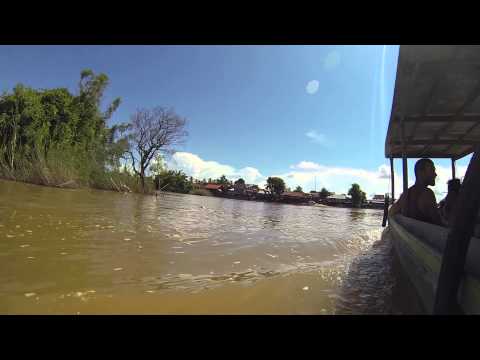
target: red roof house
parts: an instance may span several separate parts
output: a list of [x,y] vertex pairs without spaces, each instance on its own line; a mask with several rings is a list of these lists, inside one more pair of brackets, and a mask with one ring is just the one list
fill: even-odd
[[223,185],[215,184],[207,184],[205,187],[205,189],[210,190],[217,190],[215,191],[221,190],[222,186]]

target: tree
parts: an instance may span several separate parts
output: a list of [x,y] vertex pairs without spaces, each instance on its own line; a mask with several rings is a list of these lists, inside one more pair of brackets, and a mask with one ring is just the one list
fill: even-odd
[[157,154],[152,161],[153,162],[150,166],[149,169],[152,176],[156,176],[161,174],[162,172],[166,170],[165,164],[163,158],[160,154]]
[[73,105],[78,111],[78,118],[75,122],[75,142],[82,145],[85,151],[94,151],[104,144],[111,135],[106,128],[106,123],[111,117],[120,104],[120,98],[116,98],[112,103],[108,105],[107,110],[103,112],[100,110],[100,106],[104,92],[109,83],[109,77],[102,73],[95,75],[91,69],[86,69],[81,72],[81,77],[79,83],[79,95],[73,101]]
[[131,125],[127,124],[115,124],[108,130],[107,139],[105,143],[105,149],[106,153],[107,161],[113,168],[119,168],[121,164],[120,163],[120,159],[124,159],[124,155],[125,155],[129,148],[128,138],[124,135]]
[[285,185],[284,180],[278,177],[269,177],[267,180],[267,184],[266,189],[271,195],[272,197],[281,195],[285,190]]
[[225,175],[222,175],[222,176],[214,181],[217,184],[222,186],[223,191],[229,190],[228,189],[232,186],[233,186],[232,182],[227,179]]
[[236,194],[237,193],[241,193],[241,194],[245,193],[246,187],[244,179],[241,178],[236,181],[235,180],[234,186]]
[[328,191],[325,187],[323,187],[320,192],[320,197],[321,199],[325,199],[329,196],[333,194],[332,193]]
[[294,191],[295,192],[303,192],[303,190],[301,186],[297,186]]
[[167,170],[163,170],[160,174],[155,177],[155,181],[158,182],[159,189],[162,189],[163,191],[167,191],[183,193],[187,193],[192,190],[193,186],[189,180],[188,176],[181,171]]
[[0,163],[6,163],[9,168],[13,170],[17,167],[17,159],[21,162],[23,167],[27,163],[42,170],[44,183],[50,183],[48,173],[61,163],[62,169],[70,168],[70,176],[75,174],[88,182],[94,182],[100,178],[99,173],[105,172],[109,166],[119,169],[119,158],[125,153],[126,141],[121,136],[125,130],[126,124],[119,124],[109,128],[106,124],[120,104],[120,99],[116,98],[103,112],[100,107],[103,99],[103,94],[108,84],[108,77],[104,74],[95,75],[92,70],[82,70],[80,78],[78,95],[71,94],[66,88],[43,89],[32,89],[19,84],[9,93],[5,93],[0,96]]
[[214,181],[216,184],[225,185],[229,184],[229,180],[227,179],[225,175],[222,175],[222,176]]
[[359,185],[355,183],[353,183],[348,193],[348,195],[352,197],[352,202],[354,207],[360,207],[366,200],[366,193],[361,190]]
[[259,191],[259,186],[255,184],[252,185],[247,189],[257,192]]
[[[15,156],[18,152],[18,148],[33,140],[35,134],[29,137],[24,137],[22,133],[25,126],[29,126],[32,122],[32,111],[36,114],[39,112],[31,110],[39,108],[39,94],[35,91],[19,84],[13,90],[11,94],[6,93],[1,97],[0,106],[0,145],[3,159],[13,171],[16,158]],[[41,113],[39,122],[42,122],[43,118]],[[48,131],[47,129],[42,135]],[[22,145],[22,137],[24,140]]]
[[132,162],[132,166],[135,173],[141,180],[142,190],[145,191],[145,173],[151,161],[159,152],[170,153],[174,153],[174,147],[182,143],[187,134],[185,129],[186,119],[180,117],[171,109],[166,109],[162,107],[156,107],[151,110],[147,109],[141,109],[131,116],[131,129],[129,135],[130,148],[128,153]]
[[245,185],[245,180],[243,178],[239,178],[239,179],[235,181],[235,184],[238,184]]

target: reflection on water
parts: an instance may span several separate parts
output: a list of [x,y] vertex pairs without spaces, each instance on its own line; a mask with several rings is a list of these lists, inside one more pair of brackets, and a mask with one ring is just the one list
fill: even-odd
[[366,216],[369,215],[362,209],[350,209],[349,212],[350,217],[352,222],[354,223],[360,221]]
[[[371,311],[369,307],[355,308],[362,298],[345,291],[347,283],[353,288],[366,276],[374,292],[374,282],[390,281],[380,276],[385,258],[372,256],[370,263],[362,263],[362,257],[375,249],[372,245],[380,238],[382,213],[375,210],[298,206],[175,194],[155,197],[90,190],[63,190],[4,181],[0,181],[0,255],[2,263],[0,274],[0,313],[234,313],[327,314]],[[377,303],[373,312],[381,312]]]

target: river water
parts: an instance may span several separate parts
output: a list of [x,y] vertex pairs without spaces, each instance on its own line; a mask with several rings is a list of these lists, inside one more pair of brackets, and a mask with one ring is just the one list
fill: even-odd
[[350,209],[316,206],[299,206],[177,194],[168,194],[158,197],[84,189],[59,189],[0,180],[0,314],[353,314],[378,314],[391,312],[390,300],[393,283],[390,268],[390,244],[380,241],[382,211],[366,209]]

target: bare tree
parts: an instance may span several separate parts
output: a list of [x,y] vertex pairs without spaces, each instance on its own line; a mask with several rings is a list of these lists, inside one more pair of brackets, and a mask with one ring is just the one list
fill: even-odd
[[183,143],[187,132],[185,129],[186,119],[182,118],[175,113],[173,109],[166,109],[162,107],[156,107],[150,110],[148,109],[139,109],[131,117],[131,124],[129,138],[130,148],[128,152],[132,161],[132,166],[135,174],[140,177],[142,188],[145,192],[145,172],[151,161],[159,152],[170,153],[174,153],[174,147]]

